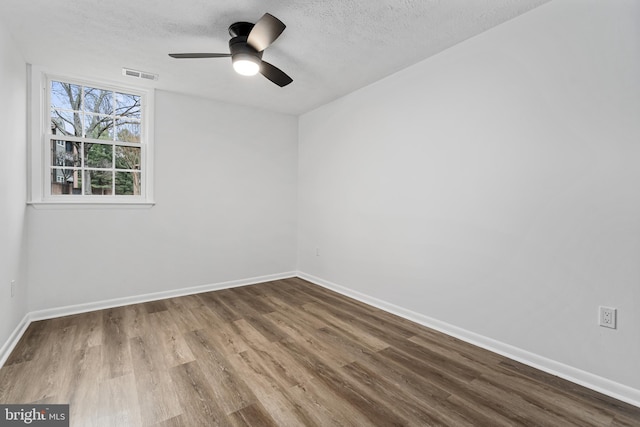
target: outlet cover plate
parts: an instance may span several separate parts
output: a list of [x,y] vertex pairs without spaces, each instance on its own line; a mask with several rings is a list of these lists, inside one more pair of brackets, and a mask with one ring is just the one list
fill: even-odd
[[612,329],[616,329],[617,317],[617,311],[615,308],[600,306],[599,309],[599,325],[603,327],[611,328]]

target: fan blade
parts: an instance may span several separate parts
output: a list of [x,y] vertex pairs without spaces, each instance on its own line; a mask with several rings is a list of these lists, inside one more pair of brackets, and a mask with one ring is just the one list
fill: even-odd
[[175,54],[169,54],[169,56],[174,58],[181,59],[204,58],[213,58],[230,57],[232,54],[214,53],[179,53]]
[[267,62],[262,61],[260,67],[260,73],[272,82],[281,87],[283,87],[289,84],[294,80],[278,68]]
[[265,13],[256,23],[250,32],[247,39],[247,43],[259,52],[262,51],[277,39],[286,27],[286,25],[269,13]]

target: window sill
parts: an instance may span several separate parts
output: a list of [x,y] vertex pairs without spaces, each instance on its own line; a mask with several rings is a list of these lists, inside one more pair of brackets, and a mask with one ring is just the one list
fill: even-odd
[[151,209],[155,204],[155,202],[145,201],[104,201],[99,202],[95,201],[88,202],[78,201],[31,201],[26,204],[36,209]]

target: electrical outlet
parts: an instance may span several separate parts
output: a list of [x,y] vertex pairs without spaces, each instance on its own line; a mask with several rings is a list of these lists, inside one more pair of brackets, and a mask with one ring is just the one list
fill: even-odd
[[617,311],[615,308],[600,306],[599,309],[599,325],[605,327],[609,328],[616,329],[616,319]]
[[15,280],[11,280],[10,291],[11,289],[11,297],[14,297],[15,293]]

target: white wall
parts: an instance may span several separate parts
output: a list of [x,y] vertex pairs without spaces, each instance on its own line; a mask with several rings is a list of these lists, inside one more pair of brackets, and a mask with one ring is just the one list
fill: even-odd
[[155,206],[149,209],[29,209],[29,263],[35,267],[29,270],[29,307],[30,311],[139,295],[295,271],[297,128],[297,117],[229,105],[198,98],[159,91],[155,97]]
[[[26,98],[26,65],[13,40],[6,29],[0,23],[0,93],[2,97],[0,104],[0,128],[2,132],[2,148],[0,156],[0,349],[26,314],[26,238],[25,215],[26,191]],[[12,299],[10,287],[11,280],[16,280],[16,291]]]
[[[309,275],[610,380],[640,390],[640,155],[640,1],[568,1],[556,0],[377,83],[302,116],[299,123],[299,217],[298,254],[299,270]],[[615,331],[597,326],[597,305],[618,307],[619,327]]]

